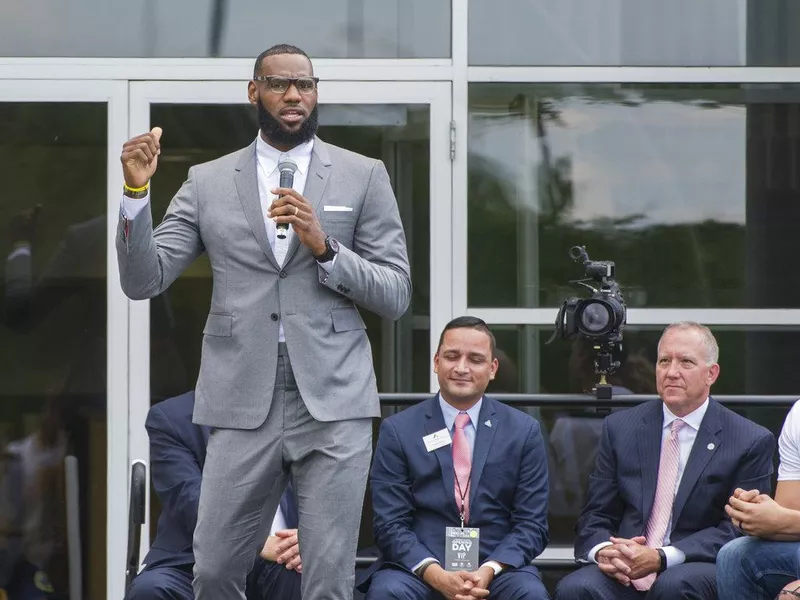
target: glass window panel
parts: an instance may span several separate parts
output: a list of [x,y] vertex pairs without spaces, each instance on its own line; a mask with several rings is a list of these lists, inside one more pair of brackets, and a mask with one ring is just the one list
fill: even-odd
[[[254,57],[274,43],[291,43],[299,46],[314,58],[446,58],[450,56],[451,5],[449,0],[297,0],[289,4],[268,0],[173,0],[169,2],[150,0],[134,3],[108,2],[104,0],[85,0],[75,3],[54,3],[47,0],[32,0],[5,6],[0,24],[0,56],[151,57]],[[279,40],[274,37],[275,30],[282,30]]]
[[[552,332],[551,326],[492,325],[491,329],[496,336],[500,363],[496,379],[490,383],[489,393],[583,393],[594,385],[593,351],[582,341],[556,341],[546,344]],[[719,343],[721,373],[712,390],[715,394],[738,395],[792,395],[800,388],[800,374],[797,369],[794,349],[800,346],[800,331],[793,327],[775,328],[761,328],[742,326],[735,328],[711,327]],[[657,345],[664,327],[627,326],[624,331],[624,346],[627,359],[622,368],[610,380],[618,393],[655,394],[655,361]]]
[[107,105],[100,103],[0,103],[0,179],[3,183],[0,204],[0,249],[4,274],[0,302],[0,363],[4,374],[0,402],[0,535],[0,589],[14,588],[30,564],[46,573],[60,598],[69,593],[69,558],[67,552],[66,457],[77,458],[81,547],[84,598],[102,600],[106,594],[106,499],[107,495],[106,296]]
[[475,65],[702,66],[779,66],[800,64],[800,45],[794,27],[800,15],[800,5],[790,0],[764,0],[757,2],[742,0],[670,0],[609,0],[602,2],[591,0],[469,0],[469,63]]
[[787,277],[783,265],[800,254],[800,241],[793,224],[800,218],[798,157],[800,153],[800,87],[791,85],[472,84],[469,97],[468,302],[470,306],[521,307],[556,306],[578,291],[567,283],[584,275],[581,266],[568,258],[569,247],[584,244],[593,260],[613,260],[629,307],[794,308],[800,306],[800,279]]

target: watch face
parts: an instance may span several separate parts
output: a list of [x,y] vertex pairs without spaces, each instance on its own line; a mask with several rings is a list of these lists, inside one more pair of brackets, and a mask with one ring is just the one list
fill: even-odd
[[333,252],[338,253],[339,249],[339,245],[337,241],[333,238],[329,238],[329,243],[330,247]]

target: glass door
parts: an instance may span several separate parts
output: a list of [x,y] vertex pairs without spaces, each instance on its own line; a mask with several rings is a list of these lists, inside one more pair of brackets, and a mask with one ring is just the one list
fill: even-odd
[[122,178],[111,157],[127,136],[127,83],[107,81],[4,81],[0,81],[0,181],[0,247],[3,275],[0,302],[0,362],[3,374],[0,408],[0,590],[29,585],[50,588],[60,598],[95,600],[122,596],[127,522],[127,480],[128,448],[124,441],[128,428],[127,366],[128,303],[119,286],[116,260],[111,260]]
[[[362,310],[372,348],[380,392],[426,392],[432,389],[431,357],[440,330],[451,316],[451,85],[447,82],[350,82],[325,80],[319,84],[319,137],[328,142],[383,161],[387,167],[404,223],[412,269],[413,295],[410,309],[395,323]],[[156,125],[163,128],[162,151],[157,175],[153,182],[152,205],[154,221],[159,223],[170,200],[185,179],[190,166],[217,158],[253,142],[258,130],[256,111],[246,100],[246,82],[131,82],[130,136],[138,134]],[[199,365],[202,330],[210,304],[211,276],[208,260],[202,256],[161,296],[148,302],[131,302],[130,323],[131,377],[130,445],[132,458],[148,459],[148,441],[143,421],[151,404],[194,388]],[[145,536],[143,551],[150,542]]]

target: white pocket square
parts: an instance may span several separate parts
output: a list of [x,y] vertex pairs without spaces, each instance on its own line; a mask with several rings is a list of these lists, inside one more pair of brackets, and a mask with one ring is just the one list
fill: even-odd
[[353,208],[349,206],[329,205],[324,205],[323,210],[326,212],[349,212],[353,211]]

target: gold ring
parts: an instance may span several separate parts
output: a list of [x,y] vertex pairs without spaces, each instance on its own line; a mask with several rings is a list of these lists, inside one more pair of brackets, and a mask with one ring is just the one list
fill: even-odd
[[294,215],[296,216],[298,214],[299,210],[297,206],[295,204],[294,208],[295,210]]

